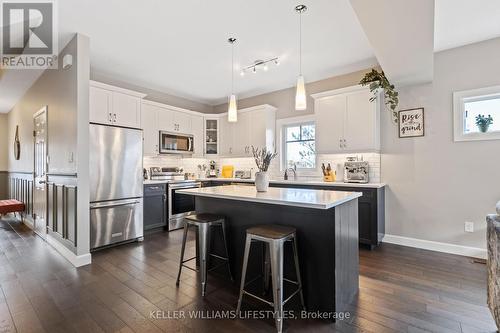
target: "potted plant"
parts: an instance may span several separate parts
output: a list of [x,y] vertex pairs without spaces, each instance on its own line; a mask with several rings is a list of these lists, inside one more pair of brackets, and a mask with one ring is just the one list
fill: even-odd
[[483,115],[479,114],[478,114],[475,119],[477,121],[475,122],[478,127],[479,131],[483,133],[487,132],[489,127],[493,122],[493,118],[489,114],[487,117]]
[[259,172],[256,172],[255,177],[255,182],[256,188],[258,192],[267,192],[269,185],[269,176],[267,172],[270,165],[273,159],[277,156],[276,152],[273,153],[269,151],[265,147],[261,149],[252,146],[252,152]]
[[395,86],[388,80],[383,71],[379,72],[375,69],[372,69],[371,72],[366,73],[364,77],[361,79],[360,84],[363,86],[369,85],[370,91],[375,93],[373,97],[370,98],[370,101],[374,101],[376,99],[376,95],[375,95],[379,89],[383,89],[384,91],[385,104],[392,112],[393,118],[395,123],[399,122],[398,121],[398,115],[396,109],[399,103],[399,93],[395,90]]

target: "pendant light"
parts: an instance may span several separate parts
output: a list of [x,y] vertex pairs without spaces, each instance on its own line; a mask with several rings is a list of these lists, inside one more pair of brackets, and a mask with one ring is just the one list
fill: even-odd
[[232,37],[228,39],[228,41],[231,45],[232,49],[232,56],[231,77],[231,94],[229,98],[228,105],[228,122],[237,122],[237,106],[236,97],[234,93],[234,43],[236,42],[236,38]]
[[302,75],[302,14],[307,10],[307,6],[303,5],[296,5],[295,10],[299,15],[299,75],[297,79],[296,91],[295,104],[295,110],[306,110],[307,106],[307,99],[304,78]]

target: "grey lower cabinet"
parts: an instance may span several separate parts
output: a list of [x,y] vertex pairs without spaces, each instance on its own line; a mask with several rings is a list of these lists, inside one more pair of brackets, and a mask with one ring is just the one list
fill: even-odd
[[358,217],[359,243],[367,245],[372,249],[376,246],[378,246],[385,234],[385,188],[356,187],[336,186],[306,185],[282,184],[270,184],[271,187],[303,188],[310,189],[316,189],[336,191],[361,192],[364,194],[358,200]]
[[168,216],[167,211],[168,208],[167,203],[167,184],[148,184],[144,186],[144,213],[143,215],[144,231],[158,228],[166,228]]

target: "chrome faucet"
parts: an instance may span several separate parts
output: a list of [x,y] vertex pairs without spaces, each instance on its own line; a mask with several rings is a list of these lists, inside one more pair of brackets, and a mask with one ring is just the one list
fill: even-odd
[[284,180],[288,180],[288,173],[289,171],[293,172],[293,180],[297,180],[296,168],[296,164],[295,163],[293,167],[294,168],[290,167],[285,170],[284,176]]

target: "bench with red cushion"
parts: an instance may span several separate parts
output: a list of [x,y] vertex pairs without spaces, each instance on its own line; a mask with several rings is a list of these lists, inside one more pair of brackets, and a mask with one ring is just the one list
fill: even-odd
[[24,212],[25,208],[25,204],[17,200],[10,199],[8,200],[0,200],[0,215],[5,215],[3,214],[19,212],[21,213]]

